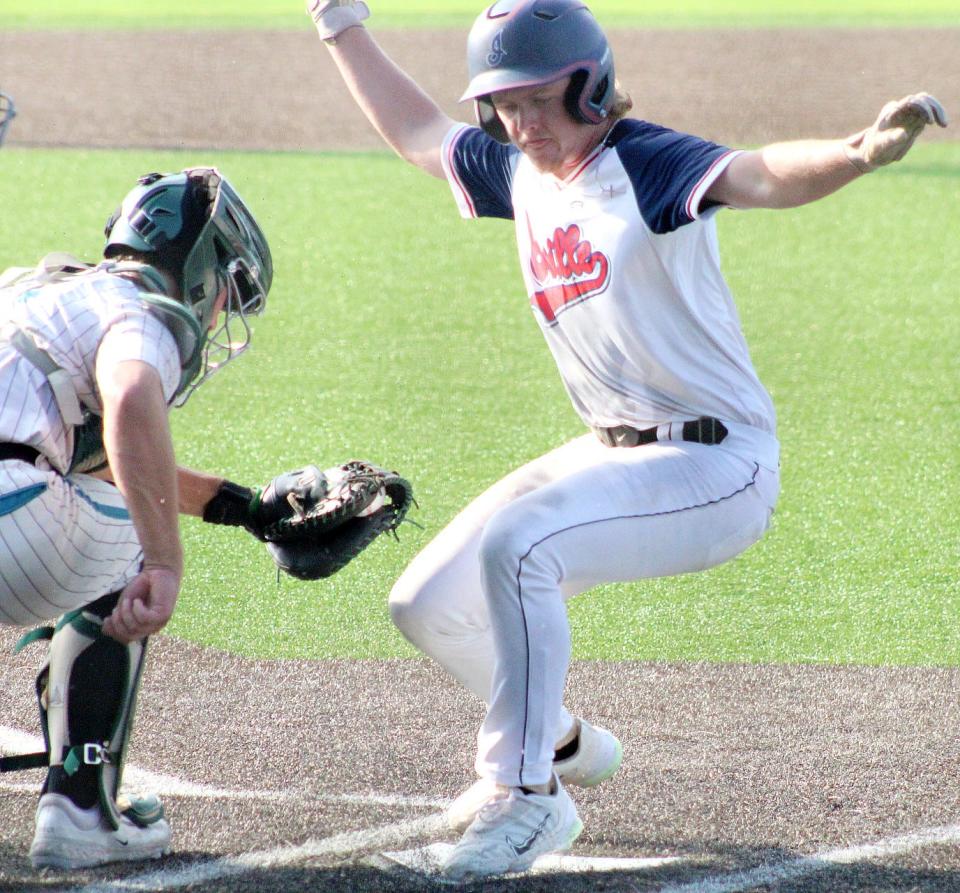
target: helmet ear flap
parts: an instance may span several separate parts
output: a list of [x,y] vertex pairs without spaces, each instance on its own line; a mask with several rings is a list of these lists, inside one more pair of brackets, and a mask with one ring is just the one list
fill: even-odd
[[[587,70],[578,70],[571,75],[570,82],[564,95],[564,106],[574,121],[587,124],[598,124],[606,118],[605,100],[609,91],[610,74],[603,75],[589,99],[583,95],[589,76]],[[482,129],[499,143],[510,144],[510,139],[489,95],[477,97],[474,101],[476,118]]]
[[579,123],[588,123],[584,115],[580,105],[581,97],[586,83],[587,75],[586,71],[581,70],[575,72],[571,75],[569,83],[564,96],[564,104],[567,111],[574,120]]
[[502,122],[497,113],[490,96],[481,96],[474,100],[475,111],[478,122],[483,130],[495,140],[504,144],[510,144],[510,139]]
[[598,82],[591,96],[587,97],[585,93],[589,77],[588,70],[579,70],[572,74],[564,99],[565,107],[573,119],[579,123],[594,124],[600,123],[607,117],[609,108],[608,97],[611,91],[610,74],[605,74]]

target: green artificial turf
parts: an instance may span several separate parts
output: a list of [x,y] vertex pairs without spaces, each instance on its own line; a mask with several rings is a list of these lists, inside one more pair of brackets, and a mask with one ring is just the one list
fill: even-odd
[[[960,26],[960,15],[955,0],[921,0],[907,5],[898,0],[850,0],[841,4],[827,0],[809,0],[803,3],[788,0],[655,0],[595,0],[589,5],[602,23],[608,26],[686,27],[857,26],[923,25],[930,26]],[[300,0],[205,0],[204,4],[185,0],[166,0],[162,3],[133,0],[56,0],[41,4],[33,0],[4,0],[0,27],[49,28],[237,27],[250,28],[309,28]],[[476,0],[369,0],[375,27],[467,27],[485,4]]]
[[[218,163],[256,212],[273,246],[277,274],[265,317],[257,321],[252,350],[208,383],[173,418],[179,461],[255,485],[290,467],[364,457],[395,467],[413,481],[421,507],[396,543],[383,539],[339,575],[316,584],[280,579],[262,546],[241,531],[184,520],[188,578],[169,633],[206,644],[264,657],[376,657],[413,655],[389,621],[386,599],[392,582],[411,558],[466,501],[514,467],[581,431],[523,295],[509,222],[459,220],[447,188],[386,154],[166,153],[6,149],[0,155],[0,266],[30,263],[47,249],[97,254],[103,222],[139,173],[200,163]],[[960,517],[957,501],[960,357],[957,283],[960,279],[960,146],[945,143],[916,146],[908,158],[817,204],[790,211],[721,212],[719,219],[722,256],[758,370],[778,406],[784,489],[772,529],[758,545],[722,568],[686,577],[605,587],[573,601],[574,654],[581,658],[956,664],[960,656],[957,569]]]

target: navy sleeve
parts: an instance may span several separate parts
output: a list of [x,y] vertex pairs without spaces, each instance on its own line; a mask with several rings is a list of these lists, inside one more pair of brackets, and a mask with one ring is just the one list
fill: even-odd
[[695,209],[691,207],[690,200],[695,189],[718,161],[731,151],[727,147],[643,121],[627,120],[621,123],[608,141],[614,146],[631,182],[641,216],[653,232],[660,234],[671,232],[695,219]]
[[499,143],[478,128],[473,127],[465,130],[459,135],[452,149],[452,167],[461,186],[471,202],[477,217],[494,217],[514,219],[511,195],[512,171],[511,158],[518,150],[512,146]]

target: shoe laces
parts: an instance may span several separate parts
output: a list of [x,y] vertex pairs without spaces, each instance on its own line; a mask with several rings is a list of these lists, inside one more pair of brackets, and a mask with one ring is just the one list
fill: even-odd
[[499,818],[508,816],[511,822],[522,827],[533,828],[543,820],[543,808],[537,804],[532,803],[512,789],[507,797],[488,802],[478,811],[479,825],[485,825],[495,823]]
[[496,798],[485,803],[478,812],[477,816],[482,822],[487,823],[496,819],[499,815],[506,810],[511,799],[510,795]]

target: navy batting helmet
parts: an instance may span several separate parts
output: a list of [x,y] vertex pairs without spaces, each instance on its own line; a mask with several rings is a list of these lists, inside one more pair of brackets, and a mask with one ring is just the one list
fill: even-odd
[[501,143],[510,141],[490,99],[490,93],[511,88],[543,85],[570,75],[571,81],[565,100],[567,110],[577,122],[600,124],[609,114],[615,95],[613,56],[606,37],[590,10],[581,0],[498,0],[478,16],[469,34],[467,53],[470,82],[460,101],[474,99],[477,118],[482,128]]
[[0,91],[0,146],[2,144],[11,120],[16,115],[15,106],[13,100],[9,95]]

